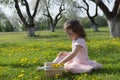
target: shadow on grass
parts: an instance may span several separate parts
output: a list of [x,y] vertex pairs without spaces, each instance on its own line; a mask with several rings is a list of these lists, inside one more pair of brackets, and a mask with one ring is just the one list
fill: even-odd
[[117,58],[119,59],[109,61],[108,59],[108,61],[106,60],[101,61],[102,63],[107,64],[112,64],[110,65],[114,64],[118,64],[120,62],[120,58]]
[[42,39],[51,39],[55,38],[66,37],[65,35],[59,35],[55,34],[57,35],[38,35],[35,37],[33,38]]
[[[118,74],[119,76],[120,72],[120,68],[101,68],[103,69],[94,70],[89,73],[86,74],[88,74],[92,76],[92,75],[96,75],[97,73],[97,75],[102,74],[102,75],[106,74],[110,75],[111,74]],[[85,73],[74,74],[70,73],[64,73],[62,78],[64,78],[60,80],[73,80],[77,77],[75,76],[81,76],[85,74]]]
[[115,73],[120,74],[120,68],[103,68],[98,70],[94,70],[90,73],[91,75],[98,74],[109,74],[107,75]]
[[59,35],[39,35],[35,38],[55,38],[61,36]]
[[99,30],[98,32],[94,32],[94,30],[92,29],[90,30],[86,30],[87,33],[95,33],[104,32],[107,33],[105,32],[109,33],[109,30]]
[[[117,75],[115,74],[119,75],[120,73],[120,68],[119,67],[111,68],[110,67],[106,68],[103,67],[102,69],[96,70],[91,71],[93,72],[87,73],[92,76],[93,75],[100,75],[98,74],[102,75],[106,74],[111,75],[109,74],[113,74]],[[73,80],[77,77],[75,76],[80,76],[84,74],[75,74],[64,72],[62,78],[58,79],[47,79],[50,80]],[[37,65],[29,64],[25,65],[17,64],[0,64],[0,66],[7,66],[5,67],[9,66],[7,67],[18,68],[28,68],[36,66]]]
[[[18,64],[11,63],[9,64],[0,64],[0,66],[10,67],[15,68],[24,68],[33,67],[33,64],[25,64],[23,65],[18,63]],[[34,66],[35,66],[35,65],[34,64]]]
[[67,73],[63,73],[62,77],[57,78],[53,77],[54,78],[46,77],[46,76],[40,79],[41,80],[74,80],[75,76],[75,74]]
[[[114,72],[116,73],[120,73],[120,68],[118,67],[117,67],[103,68],[105,67],[101,68],[103,69],[94,70],[91,72],[90,73],[90,74],[99,73],[105,73],[110,74]],[[32,64],[23,64],[25,65],[18,64],[14,64],[10,63],[12,64],[0,64],[0,66],[5,66],[6,67],[7,66],[15,68],[26,68],[36,66],[38,65]],[[81,75],[79,74],[66,73],[65,71],[64,75],[66,75],[63,77],[67,77],[67,75]]]

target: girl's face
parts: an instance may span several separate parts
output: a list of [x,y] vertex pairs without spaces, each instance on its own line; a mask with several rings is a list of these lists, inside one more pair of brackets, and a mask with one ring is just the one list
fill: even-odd
[[73,40],[76,40],[79,36],[74,32],[70,29],[64,31],[66,32],[66,33],[69,38]]

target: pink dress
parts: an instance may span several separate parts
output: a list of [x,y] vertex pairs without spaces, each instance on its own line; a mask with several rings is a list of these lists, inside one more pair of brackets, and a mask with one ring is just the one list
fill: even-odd
[[[64,68],[68,71],[72,73],[82,73],[89,72],[93,69],[97,69],[102,68],[102,64],[99,63],[95,61],[89,59],[88,55],[87,48],[85,41],[83,38],[78,38],[77,40],[73,40],[72,43],[72,51],[76,45],[78,45],[82,46],[82,47],[74,58],[69,61],[65,63]],[[67,56],[59,56],[61,57],[57,57],[53,62],[57,62],[64,58],[65,57]]]

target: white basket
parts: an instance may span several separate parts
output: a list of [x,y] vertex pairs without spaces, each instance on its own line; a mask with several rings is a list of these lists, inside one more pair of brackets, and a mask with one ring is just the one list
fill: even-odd
[[44,64],[45,68],[44,66],[45,73],[47,77],[61,77],[63,73],[63,69],[64,71],[63,67],[64,66],[62,66],[55,68],[52,67],[52,64],[55,64],[51,62],[47,62]]

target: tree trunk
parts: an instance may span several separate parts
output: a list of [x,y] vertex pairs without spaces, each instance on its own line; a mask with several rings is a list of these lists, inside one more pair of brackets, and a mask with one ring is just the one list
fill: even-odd
[[55,32],[55,27],[53,26],[51,26],[51,32]]
[[120,22],[113,19],[112,20],[108,20],[108,26],[110,30],[110,35],[114,38],[119,37],[120,39]]
[[35,27],[32,27],[28,28],[28,37],[36,36],[35,35]]
[[93,28],[94,32],[98,32],[98,25],[95,25],[94,23]]

